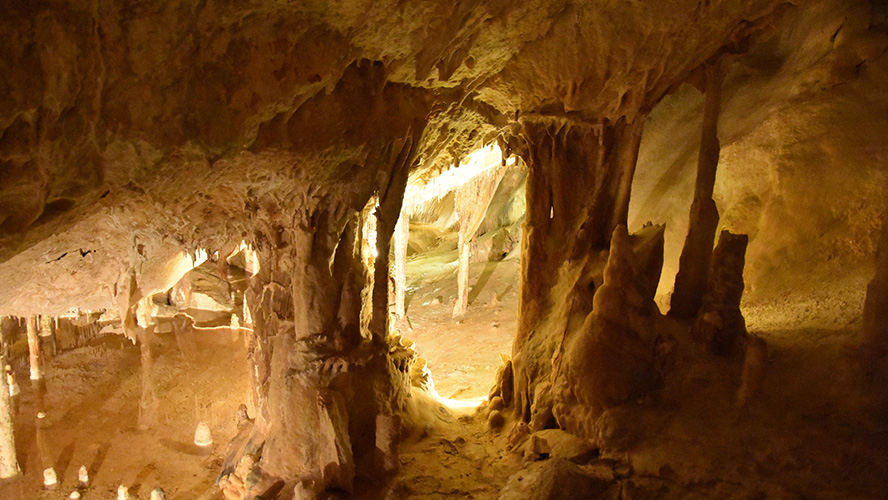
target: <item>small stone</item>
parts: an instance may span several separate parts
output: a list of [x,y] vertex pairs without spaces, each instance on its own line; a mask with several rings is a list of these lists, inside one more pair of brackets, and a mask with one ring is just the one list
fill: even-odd
[[44,412],[38,412],[37,414],[37,418],[39,419],[43,419],[46,418],[46,413]]
[[44,483],[45,488],[51,490],[58,488],[58,481],[56,471],[51,466],[43,471]]
[[194,438],[194,442],[196,446],[203,447],[208,447],[213,445],[213,441],[209,427],[205,422],[200,422],[197,427],[195,433]]
[[68,498],[72,500],[78,500],[82,497],[81,496],[80,492],[76,491],[72,491],[74,492],[71,492]]
[[117,500],[130,500],[131,498],[128,489],[128,487],[124,485],[120,485],[118,488],[117,493]]
[[166,500],[166,496],[164,491],[160,488],[155,488],[151,493],[150,500]]

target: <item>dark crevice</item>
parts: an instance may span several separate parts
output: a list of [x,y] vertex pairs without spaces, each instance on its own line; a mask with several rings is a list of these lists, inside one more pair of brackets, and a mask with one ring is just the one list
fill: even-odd
[[58,261],[65,257],[68,253],[69,252],[64,252],[66,253],[61,254],[58,258],[47,261],[46,263],[49,263]]
[[834,44],[837,37],[843,28],[844,27],[844,23],[842,23],[836,30],[830,38],[830,42]]

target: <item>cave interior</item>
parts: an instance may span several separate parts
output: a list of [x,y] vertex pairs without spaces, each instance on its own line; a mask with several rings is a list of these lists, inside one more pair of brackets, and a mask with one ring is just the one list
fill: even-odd
[[0,499],[13,500],[100,498],[171,500],[412,499],[881,499],[888,490],[888,62],[888,5],[882,0],[433,0],[253,1],[7,0],[0,16],[0,409]]

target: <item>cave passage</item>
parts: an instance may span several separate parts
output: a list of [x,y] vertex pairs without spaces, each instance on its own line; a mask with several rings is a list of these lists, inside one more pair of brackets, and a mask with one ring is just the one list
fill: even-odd
[[[394,261],[397,270],[398,259],[404,259],[405,314],[393,324],[398,333],[415,341],[417,354],[427,361],[437,393],[444,398],[481,401],[487,395],[497,370],[511,353],[517,309],[521,227],[524,216],[524,179],[527,173],[518,157],[504,158],[501,148],[495,144],[470,153],[467,159],[425,182],[415,181],[408,185],[401,217],[408,218],[410,230],[403,256],[397,254]],[[396,296],[402,287],[395,270],[393,292]],[[397,318],[397,298],[393,304]]]

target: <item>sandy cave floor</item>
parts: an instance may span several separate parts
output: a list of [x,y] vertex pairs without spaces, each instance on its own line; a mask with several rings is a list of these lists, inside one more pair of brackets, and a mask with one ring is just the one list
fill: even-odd
[[[147,498],[154,487],[162,487],[171,499],[196,499],[213,483],[221,466],[224,447],[235,432],[235,412],[248,390],[246,364],[242,371],[231,369],[228,359],[245,359],[246,353],[242,340],[233,337],[227,328],[195,332],[189,345],[183,346],[189,354],[185,359],[171,335],[159,336],[155,346],[155,374],[159,399],[159,425],[151,431],[137,431],[141,375],[139,349],[123,336],[111,335],[94,340],[90,345],[65,352],[49,361],[46,371],[45,420],[38,436],[35,416],[37,393],[20,374],[19,379],[25,381],[16,402],[15,414],[17,449],[25,480],[0,485],[0,497],[4,500],[43,500],[67,498],[77,485],[78,469],[84,464],[89,471],[91,485],[82,498],[116,498],[117,485],[126,484],[135,498]],[[204,452],[193,445],[194,430],[199,419],[208,422],[216,443],[211,452]],[[61,487],[56,492],[42,489],[42,469],[54,464]]]
[[[767,341],[768,349],[762,390],[745,409],[733,406],[742,359],[709,359],[701,352],[679,352],[674,362],[689,367],[663,388],[655,402],[642,402],[628,410],[638,439],[606,451],[603,457],[621,464],[624,498],[883,498],[888,488],[888,424],[885,401],[873,388],[873,381],[856,364],[858,294],[859,277],[837,299],[788,297],[747,307],[751,332]],[[249,397],[243,338],[223,329],[197,330],[184,358],[172,335],[161,336],[155,351],[161,423],[155,431],[141,432],[136,429],[140,386],[139,349],[121,336],[110,336],[53,358],[47,367],[47,423],[41,434],[44,452],[40,454],[35,426],[35,392],[25,384],[16,404],[16,436],[25,479],[0,485],[0,500],[52,500],[66,498],[75,485],[79,465],[88,466],[93,484],[83,498],[114,498],[118,484],[128,484],[135,497],[146,499],[152,487],[163,486],[171,500],[218,498],[213,483],[220,468],[225,447],[235,430],[235,408]],[[400,333],[415,340],[418,353],[427,358],[440,396],[471,400],[487,395],[502,353],[510,353],[517,308],[518,259],[472,264],[469,313],[461,319],[451,319],[452,300],[456,292],[455,252],[441,250],[411,257],[409,270],[408,319],[395,325]],[[445,498],[493,499],[523,462],[520,455],[505,451],[509,422],[502,433],[488,433],[483,415],[446,410],[442,405],[424,429],[414,429],[401,446],[401,472],[385,485],[356,484],[356,499]],[[202,453],[191,444],[198,418],[208,420],[216,443],[211,453]],[[62,486],[57,492],[43,491],[41,471],[47,462],[54,463]],[[664,319],[661,327],[682,338],[684,326]]]

